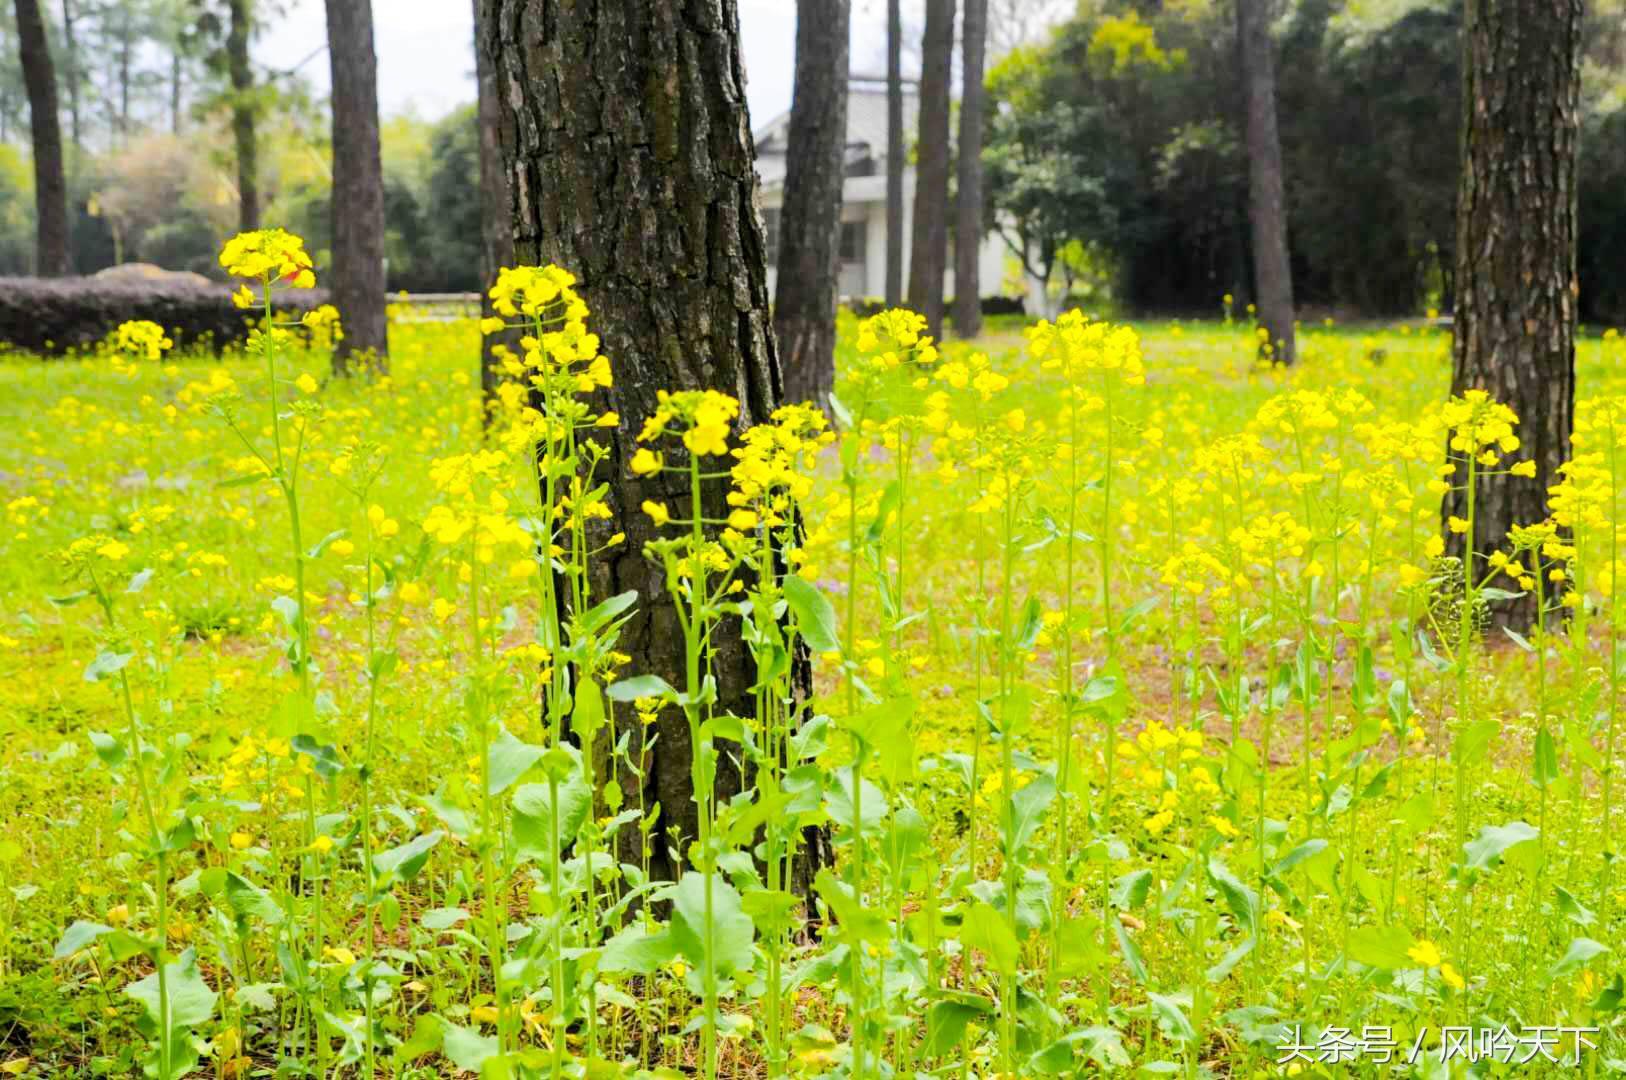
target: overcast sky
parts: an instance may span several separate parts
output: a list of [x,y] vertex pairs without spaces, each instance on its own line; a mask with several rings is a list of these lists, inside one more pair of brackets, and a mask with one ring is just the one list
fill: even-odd
[[[470,0],[374,0],[375,38],[378,55],[380,106],[386,115],[412,110],[431,120],[475,98]],[[795,0],[738,0],[752,124],[757,127],[790,107],[794,56]],[[328,61],[322,49],[326,32],[324,0],[292,0],[286,14],[269,27],[254,46],[257,61],[282,71],[304,62],[299,71],[325,96],[329,83]],[[853,7],[852,64],[854,71],[884,73],[885,0],[855,0]],[[911,21],[920,0],[905,0],[906,19]]]

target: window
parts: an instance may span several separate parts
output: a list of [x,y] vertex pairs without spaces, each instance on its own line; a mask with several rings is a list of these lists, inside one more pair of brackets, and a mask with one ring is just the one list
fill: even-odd
[[762,212],[766,243],[766,263],[769,268],[777,268],[778,260],[781,209],[777,207],[763,208]]
[[861,263],[865,261],[866,255],[867,223],[863,221],[842,222],[839,245],[839,254],[841,262],[850,262]]

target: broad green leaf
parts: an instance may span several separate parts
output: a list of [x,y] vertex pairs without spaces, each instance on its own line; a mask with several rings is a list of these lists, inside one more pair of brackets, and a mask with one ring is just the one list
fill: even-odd
[[445,1055],[457,1068],[471,1072],[479,1072],[486,1061],[499,1053],[499,1040],[494,1036],[484,1036],[474,1029],[464,1027],[442,1018],[442,1049]]
[[512,797],[513,831],[518,857],[548,860],[561,853],[574,841],[590,811],[592,796],[578,769],[557,784],[559,820],[557,838],[554,833],[554,810],[552,790],[549,784],[541,783],[526,784],[516,789]]
[[663,679],[654,675],[642,675],[617,681],[609,686],[606,693],[610,699],[620,702],[626,702],[641,698],[666,698],[675,696],[676,692],[673,687]]
[[52,957],[58,960],[65,959],[91,945],[101,936],[112,932],[112,927],[83,920],[78,920],[70,925],[56,945]]
[[84,670],[83,677],[86,682],[95,682],[104,677],[121,671],[134,657],[134,653],[120,653],[109,650],[102,650]]
[[1005,978],[1014,978],[1019,961],[1020,945],[1006,918],[991,905],[985,902],[977,902],[968,909],[961,926],[960,937],[963,946],[981,951],[986,955],[991,966]]
[[1365,926],[1351,930],[1348,939],[1347,955],[1349,959],[1367,966],[1387,970],[1397,970],[1418,966],[1407,953],[1415,945],[1410,933],[1402,926],[1385,927]]
[[204,1023],[211,1018],[218,995],[206,984],[198,970],[195,952],[189,948],[176,960],[165,964],[168,1013],[166,1025],[160,1011],[159,979],[155,972],[124,988],[124,993],[142,1004],[149,1022],[160,1032],[188,1029]]
[[1249,931],[1250,936],[1258,930],[1258,898],[1256,893],[1239,879],[1218,858],[1210,858],[1207,867],[1210,878],[1240,926]]
[[1535,840],[1539,834],[1537,829],[1523,821],[1516,821],[1500,826],[1485,826],[1481,828],[1478,838],[1465,844],[1464,848],[1468,867],[1477,870],[1488,870],[1494,868],[1508,851],[1519,845]]
[[799,633],[813,651],[819,653],[840,651],[837,618],[833,607],[825,596],[814,586],[797,576],[791,575],[785,578],[782,585],[787,603]]
[[1196,1042],[1197,1037],[1196,1032],[1180,1004],[1175,998],[1154,993],[1148,992],[1148,998],[1160,1029],[1170,1040],[1183,1044],[1191,1044]]
[[1565,954],[1549,970],[1549,978],[1554,979],[1567,975],[1587,965],[1594,959],[1610,950],[1608,946],[1589,938],[1579,937],[1571,942]]
[[[711,914],[710,951],[712,963],[719,976],[725,978],[752,967],[754,925],[743,909],[740,894],[721,874],[713,874],[709,882]],[[707,899],[707,880],[700,872],[690,871],[685,873],[671,893],[673,905],[669,931],[678,950],[697,970],[705,965],[708,950],[706,925]]]
[[1006,856],[1013,858],[1026,847],[1042,823],[1046,812],[1056,795],[1056,782],[1049,773],[1041,773],[1011,796],[1009,812],[1005,820],[1002,839]]
[[547,752],[544,747],[527,744],[510,733],[504,725],[499,722],[496,738],[489,745],[487,757],[487,794],[493,796],[500,795],[516,782]]
[[992,1017],[994,1012],[992,1004],[979,995],[955,992],[954,996],[933,1002],[928,1012],[927,1023],[928,1037],[926,1052],[934,1057],[946,1056],[959,1046],[971,1021]]
[[671,932],[663,928],[652,932],[641,920],[629,925],[606,942],[599,960],[599,970],[604,973],[651,974],[673,961],[678,955],[677,944]]
[[445,835],[442,831],[437,830],[421,835],[406,843],[379,853],[372,858],[375,871],[382,875],[394,875],[403,881],[409,881],[419,873],[427,861],[429,854]]

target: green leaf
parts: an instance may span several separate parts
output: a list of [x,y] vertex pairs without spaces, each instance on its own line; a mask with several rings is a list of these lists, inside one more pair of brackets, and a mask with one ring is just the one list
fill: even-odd
[[1553,965],[1549,971],[1549,978],[1554,979],[1567,975],[1585,966],[1597,957],[1610,951],[1609,947],[1589,938],[1579,937],[1571,942],[1564,956]]
[[[722,875],[712,874],[710,882],[712,964],[719,976],[725,977],[748,970],[752,965],[754,929],[751,919],[743,910],[740,894]],[[671,891],[673,905],[669,931],[678,951],[697,969],[704,968],[706,960],[706,938],[707,884],[705,875],[689,870]]]
[[1587,926],[1592,924],[1597,920],[1595,914],[1578,901],[1572,894],[1562,887],[1555,887],[1555,894],[1558,910],[1568,919],[1578,925]]
[[1561,776],[1559,766],[1556,743],[1550,731],[1543,727],[1537,732],[1532,760],[1532,778],[1538,787],[1545,788]]
[[960,938],[962,945],[979,950],[986,955],[991,966],[1004,978],[1014,978],[1019,961],[1020,945],[1006,918],[988,903],[979,901],[967,910],[961,927]]
[[133,659],[134,653],[118,653],[111,650],[102,650],[84,670],[83,677],[85,682],[95,682],[105,676],[119,672]]
[[159,981],[156,972],[124,988],[124,993],[142,1004],[148,1020],[159,1033],[182,1031],[202,1024],[211,1018],[218,995],[206,984],[199,973],[194,950],[188,949],[176,960],[165,965],[168,1010],[167,1027],[160,1011]]
[[1115,880],[1110,892],[1110,903],[1116,908],[1127,911],[1137,909],[1146,901],[1152,881],[1152,872],[1148,869],[1141,869],[1123,874]]
[[1404,927],[1379,927],[1367,926],[1351,930],[1348,939],[1347,958],[1367,966],[1387,970],[1396,970],[1417,966],[1407,953],[1415,944],[1410,934]]
[[971,1021],[993,1016],[993,1006],[978,994],[955,993],[950,997],[933,1002],[929,1010],[927,1022],[929,1037],[926,1048],[931,1057],[943,1057],[950,1054],[961,1042]]
[[580,631],[582,635],[592,634],[633,606],[639,597],[635,590],[629,590],[610,598],[593,607],[580,618]]
[[1329,845],[1325,839],[1313,838],[1302,842],[1275,863],[1271,868],[1271,875],[1279,877],[1303,862],[1321,853]]
[[1009,813],[1006,817],[1002,838],[1007,858],[1012,858],[1025,849],[1041,825],[1048,808],[1055,798],[1057,790],[1054,778],[1049,773],[1041,773],[1011,796]]
[[1121,921],[1113,918],[1112,923],[1115,938],[1118,943],[1126,965],[1137,982],[1144,986],[1147,981],[1148,975],[1140,952]]
[[554,837],[554,809],[552,789],[549,784],[539,783],[526,784],[516,789],[512,798],[514,837],[517,857],[549,860],[572,843],[587,817],[591,804],[591,793],[578,770],[557,782],[559,819],[557,846]]
[[1160,1029],[1170,1040],[1184,1044],[1196,1043],[1197,1038],[1196,1032],[1179,1003],[1173,998],[1148,991],[1148,998]]
[[1478,838],[1465,844],[1464,848],[1468,868],[1479,870],[1493,869],[1507,852],[1517,846],[1536,839],[1539,834],[1537,829],[1522,821],[1515,821],[1501,826],[1485,826],[1481,828]]
[[815,878],[815,889],[834,919],[843,939],[861,946],[866,943],[876,943],[889,939],[889,930],[885,918],[873,907],[865,905],[855,898],[850,886],[825,868]]
[[651,974],[673,961],[678,955],[677,943],[668,929],[650,930],[642,921],[632,923],[606,942],[600,957],[598,968],[603,973]]
[[499,1040],[494,1036],[484,1036],[474,1029],[464,1027],[441,1017],[442,1035],[442,1052],[457,1068],[471,1072],[479,1072],[487,1059],[495,1057],[499,1051]]
[[788,606],[800,634],[814,652],[831,652],[840,650],[837,618],[833,607],[825,596],[814,586],[797,576],[791,575],[784,578],[782,585]]
[[56,945],[53,954],[53,959],[59,960],[68,958],[94,943],[101,936],[112,932],[112,927],[83,920],[78,920],[70,925]]
[[285,919],[284,912],[267,891],[234,872],[227,872],[225,890],[228,903],[238,917],[255,917],[272,926],[280,925]]
[[1491,742],[1500,730],[1500,722],[1488,719],[1469,722],[1459,729],[1453,749],[1452,760],[1466,767],[1470,767],[1486,760]]
[[98,757],[108,766],[114,768],[121,766],[127,759],[126,749],[117,738],[100,732],[88,731],[87,734]]
[[339,529],[331,532],[320,539],[306,554],[306,559],[315,560],[320,558],[332,543],[346,535],[347,530]]
[[530,769],[546,752],[546,748],[525,743],[510,733],[504,725],[499,722],[497,736],[488,747],[487,762],[487,795],[497,796],[506,790]]
[[585,677],[576,685],[570,720],[572,729],[581,741],[583,746],[591,746],[597,733],[604,725],[606,718],[603,696],[596,681],[590,677]]
[[643,675],[617,681],[609,686],[606,693],[610,699],[620,702],[626,702],[641,698],[669,698],[675,696],[676,692],[664,679],[654,675]]
[[1124,1047],[1119,1032],[1106,1026],[1093,1026],[1071,1032],[1033,1055],[1028,1062],[1028,1071],[1035,1074],[1077,1076],[1081,1071],[1076,1062],[1077,1052],[1081,1049],[1086,1060],[1093,1063],[1103,1071],[1110,1071],[1132,1065],[1132,1059]]
[[319,744],[308,734],[297,734],[289,741],[293,750],[310,758],[317,773],[325,779],[332,779],[345,769],[336,747],[326,744]]
[[1208,863],[1208,873],[1216,888],[1223,898],[1240,926],[1248,930],[1251,936],[1258,928],[1258,895],[1239,879],[1218,858],[1211,858]]
[[409,881],[419,873],[427,862],[429,854],[445,835],[440,829],[421,835],[406,843],[379,853],[373,857],[374,870],[381,875],[395,875],[400,881]]

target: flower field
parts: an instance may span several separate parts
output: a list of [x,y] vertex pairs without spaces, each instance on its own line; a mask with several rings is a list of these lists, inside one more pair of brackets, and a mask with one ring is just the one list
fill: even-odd
[[[61,360],[0,358],[0,1075],[43,1076],[1227,1076],[1464,1076],[1446,1029],[1509,1029],[1509,1052],[1485,1051],[1474,1075],[1549,1075],[1578,1053],[1585,1076],[1623,1068],[1618,785],[1621,483],[1626,464],[1626,350],[1613,334],[1580,344],[1575,458],[1541,520],[1466,568],[1443,555],[1439,496],[1486,473],[1526,470],[1516,416],[1480,395],[1448,400],[1450,335],[1425,324],[1304,327],[1296,369],[1255,368],[1252,329],[1235,322],[1008,326],[980,343],[931,344],[908,312],[842,322],[834,421],[800,406],[740,431],[737,401],[714,391],[672,392],[650,416],[613,413],[616,372],[565,272],[520,268],[498,283],[500,321],[397,321],[387,377],[329,379],[330,320],[272,327],[224,357],[173,351],[159,329],[130,324],[99,350]],[[592,568],[627,543],[605,531],[621,470],[676,479],[690,498],[644,504],[666,593],[595,595]],[[695,791],[734,775],[737,788],[681,808],[651,805],[639,783],[672,730],[687,735]],[[675,678],[639,670],[617,637],[629,611],[670,607],[687,665]],[[488,416],[478,380],[479,334],[513,326],[528,335]],[[721,710],[713,662],[723,640],[743,641],[757,672],[745,716]],[[225,256],[238,276],[270,285],[289,274],[286,235],[253,233]],[[1545,631],[1504,632],[1487,612],[1519,593],[1548,613]],[[675,882],[651,873],[654,840],[692,817]],[[636,432],[640,451],[617,465],[596,436]],[[1564,1026],[1549,1046],[1520,1034]]]

